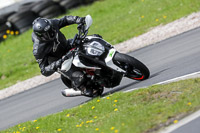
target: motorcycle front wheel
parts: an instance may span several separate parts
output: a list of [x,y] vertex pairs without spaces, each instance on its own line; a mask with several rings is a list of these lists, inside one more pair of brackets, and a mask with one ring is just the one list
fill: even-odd
[[141,62],[133,57],[130,56],[125,54],[119,53],[117,52],[113,58],[113,60],[114,64],[121,68],[122,69],[126,71],[125,76],[132,79],[141,81],[147,79],[149,77],[150,73],[148,68]]

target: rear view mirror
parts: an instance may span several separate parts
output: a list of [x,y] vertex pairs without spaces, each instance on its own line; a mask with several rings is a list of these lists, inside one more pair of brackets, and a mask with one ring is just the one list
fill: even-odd
[[87,15],[85,19],[86,25],[85,30],[88,30],[90,26],[91,26],[93,21],[91,16],[89,15]]

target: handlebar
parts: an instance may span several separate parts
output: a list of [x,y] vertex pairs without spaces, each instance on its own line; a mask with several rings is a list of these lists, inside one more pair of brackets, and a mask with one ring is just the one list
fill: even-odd
[[76,34],[75,35],[72,41],[72,46],[75,46],[76,43],[80,43],[84,38],[85,40],[86,35],[87,37],[88,31],[89,30],[85,30],[85,25],[83,24],[79,24],[77,28],[79,32]]
[[86,25],[84,24],[79,24],[77,28],[79,32],[79,35],[80,39],[83,39],[87,36],[88,30],[85,30]]
[[79,34],[76,34],[73,39],[72,42],[72,46],[76,45],[75,44],[75,40],[77,39],[78,35]]

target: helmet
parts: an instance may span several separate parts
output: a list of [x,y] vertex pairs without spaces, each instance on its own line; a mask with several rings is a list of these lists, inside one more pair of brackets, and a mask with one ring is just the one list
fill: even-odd
[[48,19],[42,18],[38,18],[34,20],[33,23],[33,31],[37,37],[38,37],[42,40],[47,41],[54,40],[56,36],[56,31],[53,27],[51,23]]

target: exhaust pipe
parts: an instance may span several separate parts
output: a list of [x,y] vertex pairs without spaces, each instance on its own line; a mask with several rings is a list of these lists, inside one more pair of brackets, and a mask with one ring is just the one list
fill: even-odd
[[64,89],[66,90],[62,90],[61,92],[63,96],[68,97],[81,96],[82,95],[80,90],[77,90],[77,91],[73,89]]

